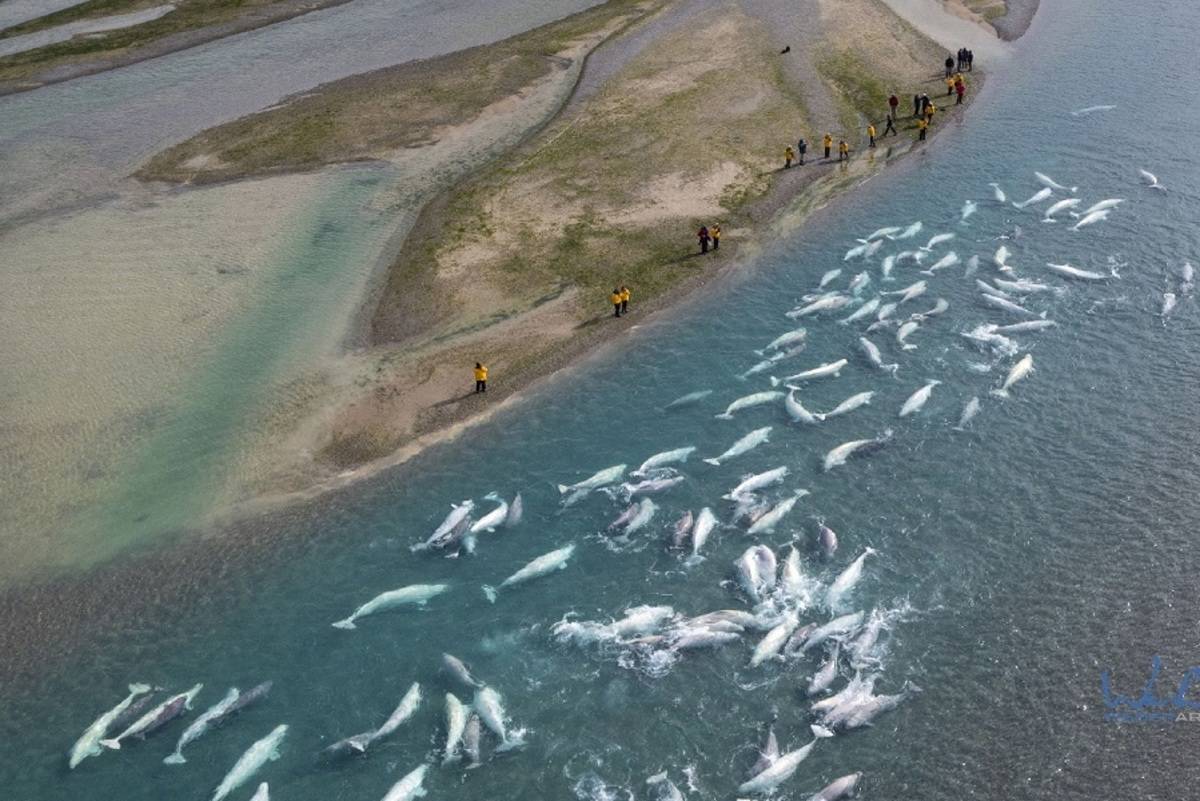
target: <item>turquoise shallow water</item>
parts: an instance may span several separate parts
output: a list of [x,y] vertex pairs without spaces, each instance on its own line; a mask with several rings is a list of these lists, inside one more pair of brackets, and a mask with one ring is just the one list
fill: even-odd
[[[1184,798],[1197,773],[1191,753],[1196,723],[1121,725],[1105,721],[1099,673],[1110,669],[1117,692],[1137,695],[1155,654],[1164,658],[1163,696],[1197,660],[1194,524],[1197,516],[1197,301],[1186,296],[1166,322],[1158,315],[1164,290],[1195,251],[1197,87],[1162,75],[1187,75],[1199,10],[1159,1],[1131,20],[1114,0],[1086,8],[1049,2],[1008,70],[993,77],[969,122],[766,252],[753,273],[721,293],[650,326],[457,441],[348,491],[243,527],[237,536],[150,557],[42,593],[44,639],[55,658],[35,667],[18,660],[34,643],[6,641],[7,663],[25,668],[4,690],[0,775],[11,797],[26,799],[207,797],[243,750],[281,721],[291,725],[281,758],[261,771],[277,799],[382,798],[393,781],[436,753],[443,732],[441,694],[456,687],[437,669],[440,652],[453,651],[500,691],[530,745],[472,770],[433,768],[426,782],[431,798],[647,798],[646,778],[665,769],[691,798],[733,798],[771,717],[784,748],[810,740],[801,690],[817,659],[747,668],[754,638],[652,670],[614,650],[557,644],[549,628],[566,615],[603,620],[634,604],[665,604],[687,614],[748,606],[732,583],[731,562],[756,539],[733,527],[716,532],[703,563],[689,568],[663,548],[670,524],[684,508],[730,510],[720,498],[746,472],[787,465],[793,476],[770,497],[799,486],[812,491],[764,544],[812,543],[817,516],[838,531],[843,546],[830,563],[806,555],[806,571],[826,581],[867,545],[877,549],[852,597],[852,607],[900,609],[876,690],[894,693],[908,680],[925,690],[869,727],[819,744],[779,796],[805,799],[836,776],[862,770],[864,798]],[[979,323],[1011,321],[983,306],[960,265],[937,275],[916,310],[945,297],[950,311],[921,325],[905,354],[885,332],[873,338],[901,366],[897,380],[870,369],[853,348],[858,333],[825,317],[809,319],[809,346],[794,369],[846,356],[847,369],[804,392],[806,406],[824,411],[857,391],[876,390],[872,405],[814,427],[793,427],[778,406],[748,410],[727,421],[712,417],[730,401],[767,383],[733,378],[756,360],[752,353],[790,325],[783,315],[866,232],[919,219],[929,234],[957,232],[940,250],[984,257],[978,277],[995,277],[986,257],[1005,243],[1018,275],[1066,287],[1065,295],[1026,301],[1059,325],[1046,333],[1015,335],[1037,368],[1004,402],[990,396],[1012,359],[981,375],[967,364],[989,360],[959,335]],[[276,683],[271,698],[191,747],[185,768],[160,764],[182,726],[66,773],[64,753],[82,729],[136,680],[182,689],[205,681],[201,705],[268,678]],[[555,485],[684,444],[714,456],[745,432],[772,424],[772,441],[722,468],[689,461],[684,484],[657,497],[658,516],[629,546],[615,549],[598,533],[621,509],[598,495],[562,512]],[[474,558],[411,554],[456,500],[521,491],[527,512],[520,528],[482,537]],[[1106,222],[1076,232],[990,200],[990,180],[1018,199],[1035,192],[1034,169],[1079,188],[1085,205],[1110,196],[1127,198]],[[412,721],[365,758],[328,766],[315,759],[320,747],[381,723],[412,681],[421,681],[428,699]],[[452,585],[424,611],[403,610],[364,619],[353,633],[328,626],[379,591],[430,580]],[[486,602],[480,589],[568,541],[578,548],[566,570]],[[829,447],[891,427],[896,436],[886,449],[825,474],[819,463]],[[1040,266],[1050,260],[1122,276],[1094,284],[1058,280]],[[928,379],[943,381],[921,414],[897,419],[903,399]],[[706,387],[715,393],[698,406],[664,415],[660,407],[679,395]],[[977,394],[984,408],[966,433],[952,431],[964,401]],[[1137,169],[1158,173],[1168,192],[1146,190]],[[9,627],[40,631],[14,602]],[[865,298],[881,285],[877,260],[852,267],[873,274]],[[89,619],[85,634],[63,633],[59,619]],[[957,220],[967,197],[981,206],[967,226]],[[1068,112],[1098,103],[1119,108],[1078,118]],[[922,277],[902,265],[894,289]]]

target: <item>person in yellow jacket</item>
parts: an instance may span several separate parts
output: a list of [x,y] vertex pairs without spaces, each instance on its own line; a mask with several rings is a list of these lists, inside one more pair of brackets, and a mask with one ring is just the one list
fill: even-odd
[[477,361],[474,368],[475,386],[475,393],[485,393],[488,376],[488,368]]
[[928,124],[932,124],[934,116],[937,110],[937,106],[932,103],[930,103],[925,112],[925,119]]
[[826,159],[830,158],[831,150],[833,143],[833,138],[831,134],[827,133],[823,138],[824,156]]
[[844,140],[839,140],[839,161],[848,161],[849,157],[849,151],[850,149],[848,143]]
[[630,291],[627,286],[622,285],[620,288],[621,310],[621,314],[624,315],[627,311],[628,305],[631,295]]
[[721,232],[719,224],[714,224],[710,229],[710,236],[712,240],[712,249],[715,251],[719,249],[719,244]]
[[956,81],[953,76],[948,76],[945,80],[947,87],[947,96],[953,95]]
[[869,139],[869,147],[873,148],[876,147],[876,129],[873,123],[869,123],[867,128],[867,132]]
[[610,300],[614,307],[614,317],[621,317],[621,308],[622,296],[620,290],[615,287],[610,295]]
[[790,168],[795,157],[795,152],[792,146],[788,145],[785,149],[785,169]]
[[920,118],[917,123],[918,133],[918,141],[925,141],[928,127],[928,123],[927,118]]

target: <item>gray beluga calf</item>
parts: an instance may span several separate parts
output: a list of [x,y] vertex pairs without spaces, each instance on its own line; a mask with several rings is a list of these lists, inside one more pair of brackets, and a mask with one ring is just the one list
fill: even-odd
[[382,593],[359,607],[348,618],[332,623],[333,627],[346,630],[356,629],[356,621],[363,617],[405,605],[414,605],[423,606],[431,599],[449,590],[448,584],[417,584]]
[[964,276],[969,277],[975,274],[979,267],[980,263],[980,257],[977,255],[973,255],[968,258],[964,272]]
[[796,491],[792,496],[781,501],[760,517],[750,526],[747,533],[752,535],[762,533],[770,533],[792,509],[801,498],[809,494],[808,490],[801,489]]
[[831,610],[840,607],[847,594],[855,587],[861,578],[866,558],[876,553],[875,549],[867,547],[860,556],[855,559],[848,567],[844,569],[830,585],[826,595],[826,604]]
[[860,347],[870,363],[878,369],[891,373],[895,376],[899,368],[899,363],[888,364],[883,362],[881,353],[878,347],[870,340],[864,337],[860,337],[859,342]]
[[817,735],[810,743],[798,749],[782,754],[769,766],[749,780],[738,786],[738,793],[761,794],[769,794],[795,773],[801,763],[808,757],[818,740],[828,735],[822,733]]
[[[678,475],[672,476],[668,475],[663,477],[647,479],[634,483],[624,482],[617,491],[627,498],[661,492],[678,485],[686,480],[684,476]],[[609,492],[605,488],[603,492]]]
[[507,716],[500,694],[490,687],[484,687],[476,693],[473,706],[483,723],[488,728],[500,738],[501,744],[496,751],[502,752],[525,746],[524,731],[510,731],[507,725]]
[[927,269],[921,272],[931,276],[937,272],[955,266],[960,263],[960,258],[956,252],[951,251],[936,262]]
[[1023,315],[1029,317],[1036,317],[1041,316],[1036,313],[1007,299],[991,295],[980,295],[980,299],[986,304],[1011,313]]
[[838,538],[835,532],[823,522],[818,522],[818,546],[822,554],[826,559],[830,558],[836,553],[838,546]]
[[827,419],[840,416],[848,413],[861,407],[869,404],[874,394],[874,391],[866,391],[855,394],[849,397],[832,410],[823,415],[823,419]]
[[1105,280],[1108,276],[1092,271],[1084,270],[1065,263],[1062,264],[1046,263],[1047,268],[1056,273],[1065,277],[1093,281]]
[[465,534],[464,522],[468,520],[474,508],[474,502],[468,499],[457,505],[452,505],[452,510],[425,542],[412,546],[413,551],[443,548],[454,543]]
[[1071,212],[1072,217],[1081,218],[1098,211],[1110,210],[1124,202],[1124,199],[1116,198],[1110,198],[1098,202],[1094,204],[1080,213]]
[[913,238],[922,230],[923,226],[922,222],[918,221],[911,224],[900,233],[895,236],[894,239],[899,240],[904,240]]
[[775,576],[773,572],[768,576],[763,568],[767,566],[767,559],[758,552],[763,549],[768,552],[773,560],[773,554],[770,549],[760,545],[756,545],[748,548],[734,563],[738,578],[739,584],[744,592],[756,603],[761,602],[774,583]]
[[794,542],[780,570],[779,585],[783,591],[794,603],[798,608],[805,609],[812,605],[812,594],[815,582],[804,574],[800,561],[800,553]]
[[782,482],[790,472],[786,465],[760,473],[748,476],[729,493],[723,497],[728,500],[737,500],[742,496],[752,493],[760,489]]
[[857,301],[854,297],[837,294],[833,294],[813,301],[802,307],[798,307],[786,313],[785,316],[791,319],[798,319],[823,312],[838,310]]
[[1040,172],[1034,171],[1035,178],[1046,187],[1055,190],[1068,192],[1074,194],[1078,191],[1078,187],[1067,187],[1055,181],[1048,176]]
[[885,293],[884,294],[900,297],[898,304],[902,304],[923,294],[927,291],[928,286],[926,280],[920,280],[903,289]]
[[632,471],[631,475],[640,477],[645,475],[651,470],[675,464],[685,463],[691,454],[696,450],[696,446],[688,446],[654,454],[643,462],[636,470]]
[[1013,281],[996,278],[995,285],[1004,291],[1017,294],[1052,293],[1060,296],[1066,292],[1063,288],[1040,283],[1024,279]]
[[785,399],[785,409],[790,418],[796,422],[803,422],[809,424],[814,424],[819,422],[824,419],[823,415],[808,411],[799,400],[795,396],[796,389],[791,389]]
[[822,289],[842,274],[842,268],[835,268],[837,269],[832,269],[825,272],[819,282],[818,289]]
[[762,444],[769,442],[769,434],[773,427],[767,426],[750,432],[739,439],[724,452],[716,457],[702,459],[704,462],[718,467],[723,462],[744,454]]
[[[572,544],[541,555],[507,578],[497,588],[485,584],[483,591],[490,602],[494,603],[500,590],[535,579],[565,568],[576,547]],[[646,499],[643,504],[651,503]]]
[[624,528],[638,513],[640,505],[635,503],[630,505],[614,520],[607,526],[607,531],[612,531]]
[[694,516],[690,509],[684,512],[674,525],[671,543],[671,547],[677,549],[683,548],[685,543],[690,539],[694,526]]
[[658,507],[649,498],[643,498],[633,509],[633,513],[623,527],[621,536],[627,538],[648,525],[656,513]]
[[445,693],[445,709],[447,730],[445,743],[443,749],[443,765],[459,759],[459,749],[466,728],[467,714],[466,708],[458,698],[452,693]]
[[993,286],[982,280],[976,279],[975,283],[977,287],[983,294],[1005,299],[1011,299],[1010,295],[997,287]]
[[772,376],[770,380],[773,387],[785,383],[791,383],[829,377],[837,377],[848,362],[845,358],[826,363],[817,367],[788,376],[782,379]]
[[864,618],[863,611],[859,611],[838,617],[820,626],[811,632],[802,649],[803,653],[822,644],[831,638],[848,636],[860,628]]
[[211,801],[220,801],[248,780],[268,762],[279,759],[279,747],[287,733],[288,725],[281,724],[271,731],[268,735],[254,743],[239,759],[217,787]]
[[678,788],[668,777],[666,771],[651,777],[646,780],[647,785],[654,788],[656,801],[685,801],[684,796]]
[[1034,370],[1033,363],[1033,358],[1031,354],[1026,354],[1012,367],[1007,375],[1005,380],[999,389],[993,390],[992,394],[1001,397],[1005,398],[1009,396],[1009,389],[1015,384],[1024,378]]
[[876,297],[863,304],[848,316],[837,322],[842,325],[848,325],[870,315],[876,311],[881,303],[880,298]]
[[949,302],[942,298],[937,298],[933,307],[924,312],[912,313],[910,320],[923,321],[931,317],[939,316],[949,309]]
[[899,412],[899,417],[905,417],[918,412],[924,407],[931,395],[934,388],[942,383],[936,380],[931,380],[922,387],[913,393],[905,402]]
[[980,400],[977,396],[973,396],[965,405],[959,421],[954,428],[959,431],[965,430],[965,426],[978,414],[981,408],[981,404]]
[[868,618],[861,632],[849,643],[847,650],[850,656],[850,665],[856,669],[861,669],[870,664],[878,664],[878,659],[873,655],[886,620],[885,615],[876,608]]
[[853,793],[862,776],[862,772],[857,772],[836,779],[811,798],[810,801],[837,801]]
[[1053,190],[1047,186],[1022,202],[1014,202],[1013,206],[1019,209],[1023,209],[1029,206],[1040,202],[1052,196]]
[[880,436],[875,438],[856,440],[844,443],[830,450],[824,458],[823,465],[826,472],[838,466],[844,465],[847,460],[853,455],[870,453],[884,446],[893,436],[892,430],[888,429]]
[[847,250],[842,261],[849,261],[864,255],[868,247],[868,243],[862,243]]
[[730,404],[723,413],[716,415],[717,419],[732,419],[734,413],[743,409],[775,402],[783,398],[783,393],[776,391],[763,391],[738,398]]
[[472,524],[470,528],[470,533],[491,532],[506,522],[508,516],[509,506],[497,493],[493,492],[485,496],[485,500],[489,500],[498,504],[495,508]]
[[884,282],[889,282],[894,280],[892,274],[897,262],[897,256],[894,254],[890,254],[883,259],[881,266],[881,277]]
[[956,238],[956,234],[952,233],[943,233],[931,237],[927,244],[919,249],[923,251],[929,252],[938,245]]
[[752,776],[756,775],[764,770],[776,761],[780,755],[780,751],[776,735],[773,726],[768,726],[766,739],[763,748],[759,749],[759,758],[751,769],[750,774]]
[[368,744],[372,744],[389,736],[393,733],[402,725],[411,719],[420,706],[422,699],[419,683],[415,682],[408,689],[396,708],[385,722],[377,729],[370,733]]
[[919,328],[919,322],[914,320],[909,320],[902,324],[897,331],[896,340],[903,350],[915,350],[918,346],[907,343],[907,338]]
[[695,404],[713,394],[714,390],[710,389],[706,389],[689,393],[673,400],[663,407],[663,411],[670,411]]
[[460,659],[455,656],[448,653],[442,653],[442,662],[444,670],[467,688],[475,689],[485,686],[485,683],[476,678],[468,666]]
[[1101,211],[1093,212],[1079,219],[1071,229],[1073,231],[1077,231],[1085,227],[1095,224],[1104,220],[1110,215],[1111,210],[1103,210]]
[[807,329],[802,327],[785,332],[770,342],[763,350],[757,352],[760,356],[768,350],[780,350],[804,342],[807,337]]
[[208,709],[187,727],[180,737],[172,754],[163,759],[164,764],[184,764],[186,760],[181,753],[183,748],[206,733],[212,724],[224,718],[235,705],[240,694],[238,688],[231,688],[223,699]]
[[587,492],[619,482],[624,477],[627,465],[621,464],[601,470],[588,478],[571,485],[558,485],[558,491],[563,495],[570,493]]
[[993,263],[1001,272],[1011,272],[1011,268],[1007,263],[1008,257],[1011,255],[1006,245],[1001,245],[995,252],[993,256]]
[[473,712],[468,715],[468,719],[466,723],[462,743],[462,749],[470,761],[468,769],[475,768],[482,764],[481,755],[481,724],[479,716]]
[[793,611],[784,615],[784,619],[767,633],[755,648],[749,663],[749,667],[757,667],[769,659],[775,658],[799,624],[797,613]]
[[509,506],[508,513],[504,522],[505,528],[511,528],[519,525],[523,518],[523,502],[521,494],[518,492]]
[[854,276],[846,289],[853,294],[858,295],[870,282],[871,278],[869,273],[865,271]]
[[1038,332],[1058,325],[1054,320],[1036,319],[1004,325],[995,326],[992,330],[997,333],[1004,334],[1030,332]]
[[810,679],[807,688],[807,696],[813,697],[827,691],[837,677],[840,646],[836,642],[825,662]]
[[429,767],[429,764],[423,764],[407,774],[394,784],[381,801],[411,801],[427,794],[423,786],[423,782]]
[[192,708],[192,703],[204,685],[199,682],[187,691],[168,698],[147,712],[115,737],[100,740],[99,744],[107,749],[120,750],[122,741],[136,736],[143,739]]
[[137,698],[151,692],[151,685],[143,683],[136,683],[128,685],[129,695],[115,706],[98,717],[84,732],[73,746],[69,756],[69,768],[74,770],[84,759],[102,754],[101,741],[119,718],[132,706]]
[[850,730],[868,725],[881,714],[894,709],[914,694],[920,692],[920,688],[907,682],[901,692],[894,695],[887,695],[873,696],[856,705],[841,716],[838,722],[841,729]]
[[871,697],[878,675],[871,675],[864,677],[859,671],[838,693],[810,703],[810,711],[816,715],[823,715],[845,704],[853,702],[857,699],[865,699]]

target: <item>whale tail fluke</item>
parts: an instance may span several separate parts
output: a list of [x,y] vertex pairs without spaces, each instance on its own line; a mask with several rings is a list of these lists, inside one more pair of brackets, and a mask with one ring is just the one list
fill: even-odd
[[357,628],[352,617],[347,619],[335,622],[331,625],[335,628],[345,630],[353,630]]
[[498,591],[493,587],[489,585],[483,585],[482,589],[488,601],[494,604],[498,595]]
[[186,760],[181,753],[175,752],[163,759],[163,764],[174,765],[184,764]]
[[817,724],[811,724],[810,728],[813,734],[817,738],[831,738],[835,736],[835,732],[828,728]]
[[111,750],[121,750],[121,745],[119,739],[100,739],[100,745]]
[[897,363],[883,365],[883,369],[887,370],[892,374],[893,378],[896,378],[900,367],[901,366]]
[[770,376],[770,382],[772,387],[778,387],[782,382],[782,380],[774,376]]
[[128,686],[129,692],[132,694],[142,694],[152,691],[152,686],[145,683],[135,683]]
[[721,419],[725,420],[732,419],[732,415],[727,413],[716,414],[715,417],[717,419]]
[[1009,392],[1004,388],[992,390],[990,394],[996,397],[1001,398],[1006,398],[1010,397]]
[[705,556],[698,554],[692,554],[685,559],[684,562],[685,566],[689,567],[693,567],[700,564],[705,561]]
[[720,466],[720,460],[717,458],[705,458],[701,460],[708,464],[715,466]]
[[557,484],[557,488],[560,494],[565,494],[571,489],[567,485]]
[[514,732],[510,732],[508,738],[501,745],[496,748],[496,753],[500,753],[523,748],[526,744],[525,733],[522,729]]

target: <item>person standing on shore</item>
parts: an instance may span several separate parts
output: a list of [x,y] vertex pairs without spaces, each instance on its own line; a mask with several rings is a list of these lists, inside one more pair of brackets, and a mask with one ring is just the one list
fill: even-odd
[[610,294],[610,301],[613,305],[614,309],[614,317],[621,317],[621,294],[619,288],[614,288]]
[[920,94],[914,94],[913,99],[914,110],[913,117],[918,119],[921,115],[922,109],[922,100]]
[[720,235],[721,233],[719,224],[714,224],[710,230],[710,234],[712,241],[712,248],[714,252],[719,249]]
[[631,295],[630,291],[627,286],[623,285],[620,288],[620,298],[621,314],[623,315],[627,313],[628,305]]
[[474,368],[475,388],[475,393],[485,393],[488,377],[488,368],[477,361]]
[[945,77],[948,78],[952,76],[954,69],[955,62],[952,56],[948,55],[944,63],[945,69]]
[[893,118],[897,116],[899,101],[899,99],[893,90],[888,99],[889,114]]
[[921,105],[920,113],[916,116],[923,117],[928,115],[928,109],[932,104],[932,102],[928,95],[923,93],[920,98],[920,107]]
[[937,111],[937,107],[931,102],[925,110],[925,120],[928,125],[931,125],[933,121],[934,115]]
[[795,152],[791,145],[788,145],[785,149],[785,169],[790,168],[795,157]]
[[869,140],[869,148],[876,148],[876,129],[873,123],[869,123],[867,129],[867,133]]
[[805,163],[805,157],[808,145],[804,138],[800,138],[797,143],[798,163],[802,167]]
[[947,96],[951,95],[954,91],[955,79],[953,76],[948,76],[945,80],[947,87]]
[[849,157],[849,144],[844,140],[839,140],[839,162],[848,161]]
[[697,234],[702,255],[707,253],[710,239],[710,235],[707,227],[701,226]]
[[967,71],[972,71],[973,67],[973,51],[968,49],[966,52],[966,67]]
[[927,132],[928,124],[927,120],[924,118],[920,118],[917,123],[918,133],[918,141],[925,141]]
[[824,156],[826,160],[830,158],[833,142],[833,138],[831,134],[828,133],[824,136],[823,140]]
[[894,115],[889,115],[886,119],[885,129],[882,136],[886,136],[889,132],[894,135],[899,135],[894,123]]
[[966,89],[965,82],[960,76],[955,85],[955,90],[957,94],[957,98],[956,105],[960,105],[963,104]]

